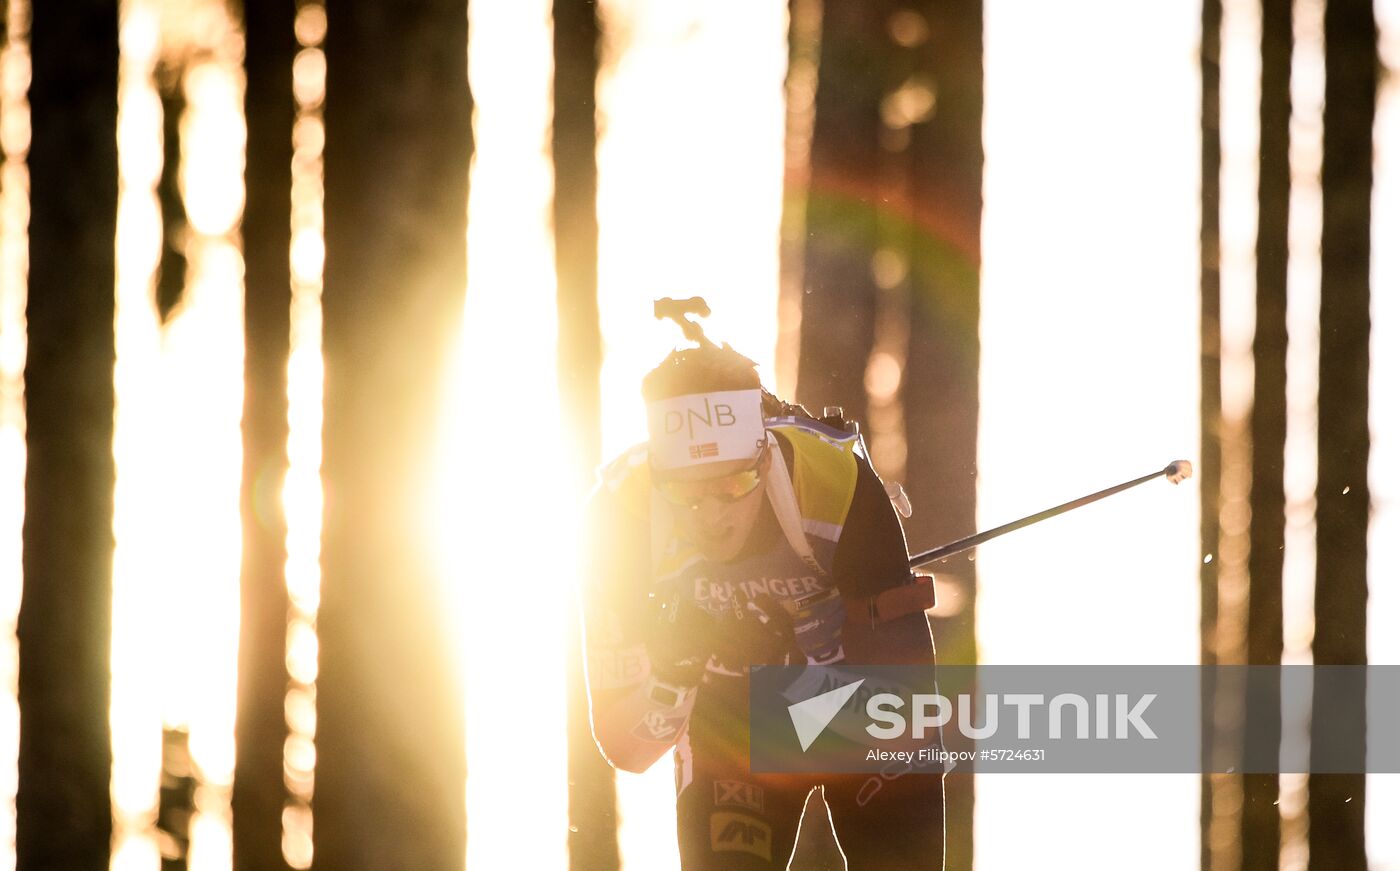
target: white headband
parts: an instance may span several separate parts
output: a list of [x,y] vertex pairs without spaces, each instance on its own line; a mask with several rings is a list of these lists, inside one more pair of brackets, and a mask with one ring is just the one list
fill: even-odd
[[650,464],[660,471],[695,465],[733,460],[751,460],[758,455],[765,436],[761,408],[761,390],[750,389],[693,394],[655,401],[648,405]]

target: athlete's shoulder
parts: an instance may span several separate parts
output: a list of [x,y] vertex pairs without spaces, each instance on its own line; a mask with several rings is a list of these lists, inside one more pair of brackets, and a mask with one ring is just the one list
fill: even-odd
[[805,453],[829,462],[844,466],[861,453],[861,441],[858,435],[828,425],[820,421],[802,417],[791,416],[766,419],[765,425],[793,446],[794,453]]
[[600,504],[612,505],[637,513],[646,513],[650,481],[649,457],[646,443],[642,442],[632,446],[598,469],[596,488],[590,501],[596,506]]
[[808,418],[786,417],[769,419],[768,428],[791,446],[792,479],[801,510],[809,525],[817,522],[826,530],[825,537],[836,538],[849,510],[858,477],[858,458],[861,454],[861,442],[857,435]]
[[616,490],[624,486],[629,479],[639,476],[646,476],[648,472],[648,447],[646,442],[641,442],[631,446],[610,461],[602,465],[598,472],[599,484],[611,490]]

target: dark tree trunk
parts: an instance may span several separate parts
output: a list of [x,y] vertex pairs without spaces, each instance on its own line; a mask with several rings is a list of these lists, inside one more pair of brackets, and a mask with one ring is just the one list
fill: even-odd
[[30,264],[27,312],[28,352],[25,373],[27,433],[26,507],[23,534],[23,596],[18,620],[20,736],[16,850],[20,868],[106,868],[112,831],[110,794],[111,756],[109,724],[114,462],[113,458],[115,237],[118,173],[116,143],[118,28],[116,3],[77,0],[69,4],[36,3],[31,30],[33,76],[29,97],[32,106]]
[[597,263],[598,257],[596,92],[601,34],[595,0],[555,0],[553,7],[555,72],[552,147],[555,189],[553,208],[558,286],[557,302],[559,315],[558,374],[565,418],[573,424],[580,446],[577,459],[580,485],[589,486],[600,454],[599,381],[602,353],[597,294]]
[[[593,481],[593,471],[600,460],[599,378],[602,359],[597,293],[597,146],[596,101],[600,40],[600,24],[595,0],[554,0],[554,115],[552,147],[555,183],[554,218],[559,320],[558,376],[562,413],[576,439],[574,494],[581,498]],[[571,869],[617,869],[620,864],[617,832],[615,779],[594,743],[589,719],[578,622],[570,621],[567,664],[568,709],[569,847]]]
[[[916,73],[936,90],[936,104],[931,118],[912,127],[912,219],[910,289],[913,303],[910,347],[903,388],[908,448],[907,488],[916,511],[905,524],[912,548],[929,547],[975,532],[980,296],[980,233],[982,212],[983,14],[981,0],[936,3],[923,0],[912,6],[927,18],[929,40],[917,49]],[[954,584],[961,607],[955,614],[932,621],[940,662],[966,664],[976,662],[976,565],[964,554],[932,568],[951,577],[943,592],[952,596]],[[949,871],[972,869],[974,780],[964,774],[946,779],[946,857]]]
[[[824,405],[843,405],[849,417],[866,420],[869,406],[863,377],[880,322],[897,312],[908,312],[908,342],[900,396],[907,453],[905,481],[916,511],[905,527],[912,546],[930,546],[974,531],[979,347],[978,343],[982,151],[982,6],[975,0],[940,5],[920,0],[891,0],[875,4],[828,0],[823,10],[808,195],[798,399],[817,412]],[[936,567],[951,578],[946,592],[962,605],[956,615],[936,621],[934,632],[942,662],[975,662],[975,578],[969,561]],[[947,868],[972,867],[972,779],[957,777],[947,781]],[[908,268],[882,291],[871,258],[882,248]],[[929,94],[932,111],[901,113],[906,104],[887,98],[903,88],[906,95]]]
[[[1265,0],[1262,7],[1260,132],[1256,261],[1256,321],[1253,345],[1254,367],[1253,407],[1250,420],[1251,457],[1249,583],[1246,653],[1250,665],[1277,666],[1281,662],[1283,643],[1283,575],[1285,518],[1284,447],[1287,426],[1286,363],[1288,340],[1286,324],[1290,179],[1289,130],[1291,112],[1292,0]],[[1280,857],[1279,779],[1277,773],[1252,773],[1243,775],[1241,852],[1243,871],[1277,870]],[[1245,727],[1252,748],[1276,757],[1281,732],[1278,677],[1275,673],[1251,677]]]
[[[785,177],[780,256],[778,367],[779,390],[792,390],[794,400],[806,403],[815,414],[826,405],[846,404],[849,412],[857,408],[833,392],[832,376],[842,364],[849,369],[843,390],[865,403],[864,384],[849,375],[861,376],[875,336],[876,290],[869,280],[855,291],[868,297],[854,302],[866,322],[855,325],[853,348],[834,347],[820,333],[839,328],[844,286],[827,275],[812,275],[811,269],[824,269],[840,249],[834,191],[813,191],[813,165],[820,167],[824,185],[841,172],[831,159],[830,137],[867,138],[858,146],[874,154],[877,117],[862,117],[853,130],[836,125],[833,104],[842,98],[838,83],[821,84],[823,46],[836,36],[823,33],[826,0],[789,0],[787,111],[785,135]],[[843,866],[822,794],[814,791],[808,798],[791,859],[793,868],[832,869]],[[846,252],[854,262],[864,258],[867,276],[875,242],[875,216],[871,205],[878,180],[873,164],[866,167],[867,201],[860,208],[872,212],[862,219],[866,250]],[[815,277],[821,289],[818,298],[813,300],[808,281]],[[817,114],[822,114],[821,143],[817,145]],[[858,112],[869,116],[872,107],[865,105]],[[867,105],[877,94],[860,97]],[[817,94],[826,101],[818,106]]]
[[[1201,72],[1202,78],[1201,132],[1200,327],[1200,451],[1199,458],[1200,516],[1200,660],[1206,668],[1217,664],[1218,565],[1220,548],[1221,436],[1222,422],[1220,296],[1220,68],[1222,0],[1202,0]],[[1210,831],[1215,809],[1211,774],[1201,774],[1200,868],[1205,871],[1211,868]],[[1201,729],[1202,771],[1208,771],[1207,761],[1214,743],[1214,686],[1203,681]]]
[[800,356],[801,324],[805,296],[804,267],[806,252],[806,224],[810,177],[811,143],[814,128],[816,83],[819,67],[822,10],[823,0],[788,0],[787,69],[784,85],[786,99],[784,180],[779,253],[778,335],[776,351],[776,382],[773,386],[783,397],[795,399]]
[[188,233],[187,218],[179,182],[183,150],[180,129],[187,105],[184,92],[184,65],[178,61],[161,63],[155,72],[162,111],[163,145],[163,162],[157,190],[162,226],[162,248],[156,276],[155,305],[161,323],[167,323],[184,296],[187,275],[186,238]]
[[888,40],[884,34],[892,1],[827,0],[823,11],[814,126],[810,156],[810,185],[807,198],[803,311],[796,399],[818,414],[827,405],[844,407],[848,419],[865,420],[869,404],[863,379],[874,336],[879,290],[872,275],[872,259],[879,244],[881,100],[888,88]]
[[326,483],[323,598],[318,620],[321,637],[314,863],[322,869],[461,869],[465,859],[465,745],[460,671],[453,657],[443,593],[425,525],[450,349],[460,332],[466,276],[465,230],[472,105],[467,82],[467,16],[462,0],[411,0],[394,4],[348,0],[329,8],[325,162],[327,258],[323,304],[326,370],[324,475]]
[[297,47],[293,29],[297,5],[291,0],[247,0],[244,9],[247,45],[245,111],[247,126],[246,203],[243,224],[245,259],[245,401],[243,419],[244,462],[241,501],[243,540],[236,767],[232,800],[234,868],[244,871],[285,869],[281,846],[282,812],[287,796],[283,775],[283,746],[288,733],[283,710],[288,680],[285,664],[288,600],[285,578],[286,522],[280,497],[288,466],[287,367],[290,348],[290,253],[292,129],[296,114],[291,73]]
[[[1330,0],[1324,16],[1326,71],[1324,127],[1318,435],[1317,531],[1314,660],[1317,665],[1360,665],[1367,659],[1367,536],[1370,511],[1368,480],[1371,217],[1373,136],[1378,69],[1376,24],[1369,0]],[[1317,774],[1309,780],[1310,868],[1365,868],[1365,774]],[[1364,709],[1324,710],[1315,697],[1312,723],[1314,746],[1364,747]]]

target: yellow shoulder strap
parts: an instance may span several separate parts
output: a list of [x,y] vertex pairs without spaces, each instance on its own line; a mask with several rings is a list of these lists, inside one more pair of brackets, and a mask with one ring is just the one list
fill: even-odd
[[794,457],[792,478],[805,533],[832,541],[837,540],[846,519],[855,490],[857,475],[856,447],[859,439],[855,436],[838,439],[802,425],[785,425],[778,430],[792,444]]

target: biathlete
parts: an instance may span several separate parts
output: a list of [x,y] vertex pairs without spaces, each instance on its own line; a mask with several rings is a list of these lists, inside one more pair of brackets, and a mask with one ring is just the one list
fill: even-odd
[[592,725],[598,746],[613,767],[640,773],[674,747],[679,852],[685,870],[787,868],[809,792],[820,786],[841,848],[851,869],[942,869],[943,860],[943,797],[941,772],[888,779],[854,774],[822,776],[752,773],[749,768],[747,667],[756,663],[933,663],[924,591],[912,581],[902,527],[881,481],[863,455],[858,436],[795,412],[762,389],[754,363],[726,346],[703,345],[671,353],[643,382],[650,438],[606,466],[589,503],[590,552],[581,599]]

